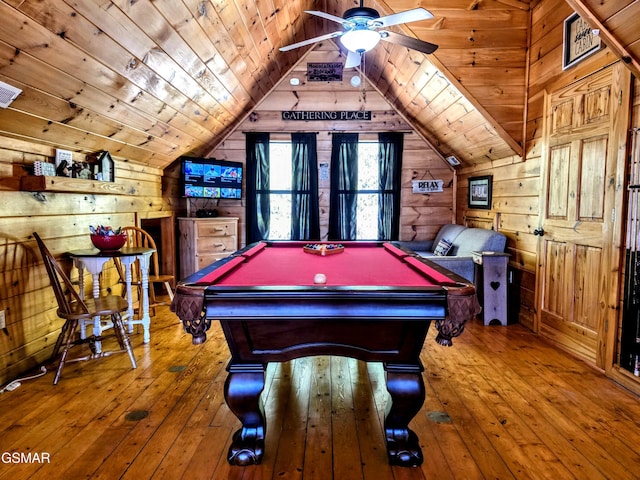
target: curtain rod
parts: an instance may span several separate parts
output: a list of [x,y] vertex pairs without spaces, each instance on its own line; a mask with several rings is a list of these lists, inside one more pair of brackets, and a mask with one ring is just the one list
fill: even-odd
[[329,135],[341,133],[352,133],[367,134],[390,133],[400,133],[411,134],[416,133],[412,130],[405,131],[403,130],[381,131],[339,131],[331,130],[319,132],[317,131],[305,131],[300,130],[296,131],[283,131],[285,132],[277,131],[266,132],[264,131],[242,131],[243,134],[252,133],[267,133],[275,135],[281,134],[284,135],[294,133],[313,133],[318,134],[326,132]]
[[247,135],[245,134],[256,133],[266,133],[270,135],[284,135],[296,133],[306,133],[319,135],[322,132],[306,131],[288,131],[284,132],[276,131],[269,132],[259,131],[242,131],[241,133]]
[[331,130],[326,132],[330,135],[334,134],[349,133],[368,134],[389,133],[400,133],[411,134],[415,132],[411,130],[407,131],[400,130],[384,131],[335,131]]

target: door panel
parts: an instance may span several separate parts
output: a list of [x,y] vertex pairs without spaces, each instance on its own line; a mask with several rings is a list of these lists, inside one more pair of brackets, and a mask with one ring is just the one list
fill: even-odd
[[608,137],[604,135],[597,137],[588,139],[582,142],[581,167],[579,198],[579,219],[582,221],[594,221],[603,222],[604,213],[605,179],[603,167],[602,169],[603,159],[607,159],[607,144]]
[[586,245],[576,245],[575,275],[574,282],[574,317],[573,322],[577,325],[596,333],[598,326],[597,321],[598,317],[592,313],[599,311],[602,299],[601,294],[602,287],[601,282],[602,277],[600,269],[604,260],[602,257],[602,249]]
[[551,148],[549,166],[548,201],[548,218],[566,219],[568,214],[569,169],[571,148],[570,144],[566,145],[559,145]]
[[567,248],[567,244],[563,242],[551,241],[546,242],[545,268],[544,289],[542,309],[545,315],[560,320],[565,316],[567,310],[566,301],[567,297],[565,293],[567,291],[565,286],[571,279],[567,279],[566,270]]

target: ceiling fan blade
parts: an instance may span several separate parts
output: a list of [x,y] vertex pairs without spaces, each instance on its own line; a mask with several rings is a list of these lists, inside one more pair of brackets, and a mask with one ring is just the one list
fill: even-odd
[[393,43],[398,44],[411,49],[419,51],[426,54],[430,54],[436,51],[439,45],[437,45],[407,36],[388,31],[380,31],[381,39]]
[[337,37],[342,35],[346,32],[342,31],[335,32],[316,37],[299,42],[282,47],[278,49],[283,52],[292,50],[297,48],[315,43],[320,41],[329,39]]
[[369,23],[376,27],[386,27],[403,23],[407,23],[417,21],[430,19],[434,17],[429,11],[423,8],[414,9],[386,16],[373,20]]
[[355,52],[353,52],[348,50],[347,58],[346,58],[344,66],[345,69],[360,66],[361,62],[361,53]]
[[347,23],[351,23],[344,20],[343,18],[335,16],[325,12],[319,11],[305,11],[305,13],[311,14],[342,24]]

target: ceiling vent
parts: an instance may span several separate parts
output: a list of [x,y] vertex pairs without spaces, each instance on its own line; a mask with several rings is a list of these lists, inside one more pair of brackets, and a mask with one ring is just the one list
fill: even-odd
[[7,108],[17,97],[22,91],[22,90],[0,81],[0,108]]
[[455,156],[451,155],[451,156],[446,157],[446,161],[452,166],[458,166],[461,164],[460,162]]

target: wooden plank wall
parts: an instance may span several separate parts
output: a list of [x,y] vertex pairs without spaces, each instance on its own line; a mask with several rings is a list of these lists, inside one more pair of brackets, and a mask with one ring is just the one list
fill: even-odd
[[[182,204],[180,199],[163,197],[163,172],[156,168],[132,163],[120,158],[114,158],[116,181],[119,186],[125,186],[125,194],[101,194],[97,192],[28,192],[19,190],[19,177],[25,174],[35,161],[53,161],[55,147],[0,136],[0,275],[0,309],[5,311],[6,327],[0,334],[0,385],[27,371],[48,359],[62,324],[56,314],[56,303],[32,233],[36,230],[54,254],[59,257],[68,250],[91,247],[88,226],[98,224],[120,226],[135,224],[138,218],[166,217]],[[114,269],[108,269],[102,286],[107,288],[116,282]],[[176,191],[175,185],[165,185],[164,191]],[[81,161],[85,156],[74,152],[74,160]],[[87,292],[91,292],[90,280],[86,275]],[[77,279],[77,270],[71,269],[71,276]],[[175,176],[168,182],[175,184]],[[70,262],[64,264],[71,268]]]
[[[402,183],[401,240],[422,240],[434,238],[441,225],[453,222],[455,190],[454,173],[449,166],[419,134],[414,131],[411,127],[367,81],[363,88],[353,88],[349,82],[354,74],[353,70],[344,71],[343,82],[306,82],[307,62],[341,62],[339,50],[332,42],[325,42],[313,51],[294,69],[282,81],[260,104],[210,155],[214,158],[245,162],[245,131],[272,132],[271,139],[290,140],[290,132],[318,132],[318,163],[330,164],[331,146],[331,135],[333,131],[359,132],[362,140],[377,140],[377,131],[399,131],[406,132],[404,145]],[[361,122],[338,122],[332,121],[294,122],[281,120],[281,112],[289,110],[356,111],[367,110],[372,112],[372,120]],[[240,244],[246,245],[245,200],[240,203],[236,201],[220,201],[216,206],[221,216],[239,216]],[[412,194],[412,179],[440,179],[444,181],[444,193]],[[321,234],[323,239],[327,238],[329,206],[329,181],[320,180]],[[193,202],[191,209],[208,208],[204,202],[200,200]],[[292,77],[300,79],[300,85],[294,88],[289,84]]]
[[[508,251],[511,255],[510,262],[511,279],[510,292],[510,321],[517,321],[531,329],[535,329],[535,291],[538,239],[532,232],[538,227],[540,203],[545,200],[539,197],[543,130],[543,113],[545,93],[555,90],[602,68],[617,60],[611,51],[606,48],[566,71],[562,71],[562,39],[563,21],[573,12],[566,3],[553,0],[543,0],[532,9],[531,45],[529,59],[528,94],[524,157],[513,156],[494,161],[488,164],[467,166],[459,172],[457,200],[457,223],[464,223],[466,217],[490,217],[499,231],[508,236]],[[489,212],[466,209],[468,192],[467,185],[469,176],[493,174],[493,195],[492,208]]]

